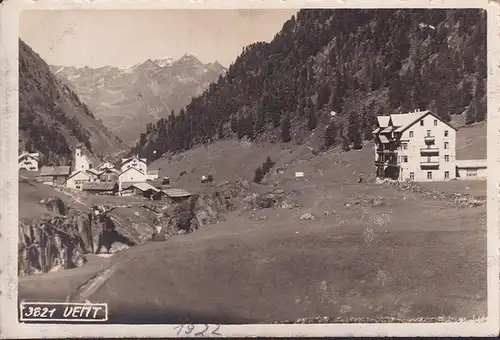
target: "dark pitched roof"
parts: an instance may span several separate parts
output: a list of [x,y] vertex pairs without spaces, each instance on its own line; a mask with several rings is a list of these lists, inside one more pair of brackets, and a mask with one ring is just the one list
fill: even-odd
[[123,183],[122,185],[122,189],[126,190],[132,188],[130,187],[136,188],[143,192],[145,192],[151,190],[156,192],[159,191],[158,189],[149,184],[145,182],[138,182],[140,183],[135,183],[128,186],[123,186]]
[[87,190],[106,191],[110,191],[114,189],[117,184],[116,182],[93,182],[89,183],[83,183],[82,186],[82,190]]
[[70,172],[70,166],[43,166],[40,172],[40,176],[69,176]]
[[162,190],[167,196],[172,197],[188,197],[192,195],[192,194],[187,191],[183,189],[165,189],[163,190]]

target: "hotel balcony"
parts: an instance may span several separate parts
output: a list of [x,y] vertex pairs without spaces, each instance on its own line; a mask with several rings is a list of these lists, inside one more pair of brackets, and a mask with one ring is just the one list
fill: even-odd
[[439,168],[439,161],[421,161],[421,168],[426,168],[428,169],[433,168]]
[[424,139],[425,143],[431,143],[431,144],[435,142],[435,137],[433,136],[427,135],[429,136],[425,136]]
[[422,148],[420,149],[420,153],[424,155],[429,155],[433,154],[434,155],[438,155],[439,153],[439,148],[435,147],[429,147],[425,148]]
[[380,148],[376,148],[376,152],[380,154],[392,154],[397,152],[397,150],[395,149]]
[[375,165],[378,166],[391,166],[396,167],[400,166],[400,163],[396,160],[398,159],[383,160],[385,159],[376,159],[375,161]]

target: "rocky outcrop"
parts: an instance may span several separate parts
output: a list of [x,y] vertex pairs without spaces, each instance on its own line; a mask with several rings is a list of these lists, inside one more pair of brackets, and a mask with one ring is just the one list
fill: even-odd
[[284,192],[278,189],[273,192],[261,195],[256,193],[253,193],[244,197],[243,202],[245,210],[252,210],[272,208],[277,207],[285,209],[294,209],[300,207],[296,202],[292,200],[287,198],[288,195]]
[[406,182],[388,181],[384,181],[383,184],[395,187],[403,191],[409,191],[421,194],[423,196],[430,197],[433,199],[438,200],[447,201],[461,208],[466,208],[481,207],[486,206],[486,196],[482,197],[477,197],[469,194],[448,192],[442,192],[434,190],[426,190],[414,182]]
[[18,247],[19,257],[19,275],[28,275],[78,267],[86,262],[85,254],[116,251],[124,246],[131,246],[141,243],[142,239],[138,237],[133,225],[129,225],[128,228],[115,224],[115,220],[109,215],[107,210],[95,207],[88,213],[72,209],[70,211],[59,198],[48,198],[39,202],[57,215],[49,218],[34,220],[24,219],[19,222],[19,243]]

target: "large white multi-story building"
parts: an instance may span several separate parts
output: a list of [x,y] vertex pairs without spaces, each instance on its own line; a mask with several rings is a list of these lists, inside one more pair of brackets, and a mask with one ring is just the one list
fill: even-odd
[[393,114],[386,116],[377,116],[378,127],[373,131],[375,142],[375,162],[377,178],[386,178],[403,181],[408,180],[420,182],[427,181],[444,181],[456,178],[456,128],[445,122],[430,111],[418,111],[402,114]]

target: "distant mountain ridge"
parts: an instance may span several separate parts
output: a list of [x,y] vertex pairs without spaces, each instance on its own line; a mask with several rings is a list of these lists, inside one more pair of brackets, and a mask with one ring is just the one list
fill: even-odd
[[98,68],[80,67],[51,66],[51,70],[62,80],[68,83],[72,88],[112,132],[131,145],[146,125],[170,114],[172,110],[177,112],[196,96],[201,94],[208,86],[226,72],[226,68],[218,62],[204,64],[191,54],[186,54],[179,58],[164,57],[156,60],[149,59],[141,63],[122,68],[110,66],[106,66]]
[[69,164],[72,158],[72,153],[76,145],[80,144],[93,155],[102,158],[121,152],[126,148],[125,144],[96,119],[91,111],[82,101],[79,96],[53,74],[44,60],[24,42],[19,40],[19,150],[36,151],[41,153],[42,163],[58,165]]

